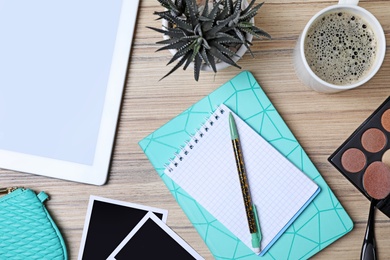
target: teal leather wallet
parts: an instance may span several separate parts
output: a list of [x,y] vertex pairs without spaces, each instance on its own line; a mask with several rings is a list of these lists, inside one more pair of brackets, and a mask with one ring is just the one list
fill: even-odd
[[67,259],[67,253],[65,243],[60,232],[43,203],[48,199],[48,195],[44,191],[37,194],[33,191],[29,189],[19,188],[13,189],[0,189],[0,193],[8,193],[0,198],[0,259],[16,260],[35,259],[39,259],[62,260]]

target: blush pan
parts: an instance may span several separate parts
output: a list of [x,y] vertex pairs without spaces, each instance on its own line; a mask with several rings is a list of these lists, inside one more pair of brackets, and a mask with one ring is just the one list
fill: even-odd
[[390,123],[390,97],[388,97],[347,139],[327,160],[336,168],[360,191],[371,201],[375,201],[375,206],[390,218]]
[[376,161],[368,166],[363,176],[363,185],[365,190],[371,198],[378,200],[386,198],[390,192],[390,168],[382,162]]
[[385,130],[389,132],[390,132],[390,110],[388,110],[384,112],[381,117],[381,123]]
[[380,152],[385,146],[387,141],[387,139],[384,133],[384,132],[379,129],[375,128],[370,128],[365,131],[362,135],[361,139],[361,143],[364,149],[369,152],[374,153]]
[[344,169],[349,172],[354,173],[356,173],[360,171],[365,167],[366,163],[366,157],[364,153],[360,150],[356,148],[350,148],[343,153],[341,159],[341,163]]

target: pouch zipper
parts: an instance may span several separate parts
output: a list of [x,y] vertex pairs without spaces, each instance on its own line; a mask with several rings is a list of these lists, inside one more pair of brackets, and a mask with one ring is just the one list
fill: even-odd
[[8,187],[6,188],[0,188],[0,196],[8,194],[14,191],[20,187]]

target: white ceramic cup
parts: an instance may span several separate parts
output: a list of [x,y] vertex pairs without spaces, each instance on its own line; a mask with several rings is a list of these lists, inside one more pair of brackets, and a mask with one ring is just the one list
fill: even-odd
[[[339,0],[338,4],[327,7],[316,14],[310,19],[298,39],[294,52],[294,65],[296,73],[299,79],[307,86],[318,92],[331,93],[352,89],[360,86],[372,78],[380,68],[385,57],[386,45],[386,41],[383,29],[378,20],[369,12],[365,9],[357,5],[360,0]],[[308,31],[313,24],[319,17],[328,12],[334,12],[336,11],[347,11],[363,18],[370,26],[373,30],[377,43],[376,57],[370,69],[363,78],[358,81],[348,85],[338,85],[332,84],[323,80],[312,71],[306,59],[304,48]]]

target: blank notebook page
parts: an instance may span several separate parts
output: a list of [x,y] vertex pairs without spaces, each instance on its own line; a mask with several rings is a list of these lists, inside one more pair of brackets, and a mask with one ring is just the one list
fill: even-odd
[[[221,105],[185,146],[175,157],[164,172],[210,213],[245,244],[252,249],[248,224],[231,140],[228,120],[230,109],[225,106]],[[251,193],[253,202],[257,207],[261,229],[263,237],[261,243],[261,255],[265,253],[276,240],[315,196],[319,191],[318,186],[236,115],[232,112],[236,122],[239,135]]]

